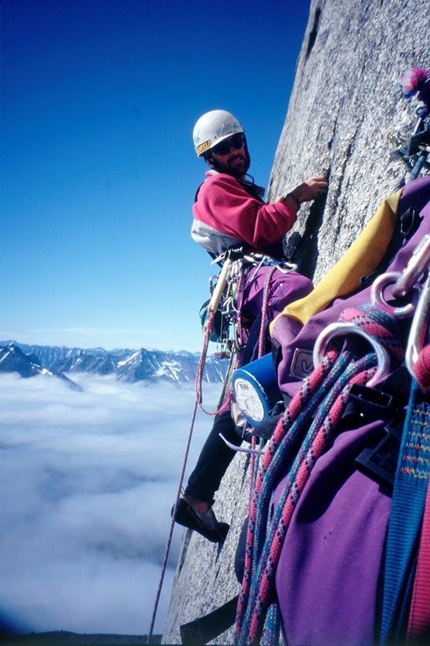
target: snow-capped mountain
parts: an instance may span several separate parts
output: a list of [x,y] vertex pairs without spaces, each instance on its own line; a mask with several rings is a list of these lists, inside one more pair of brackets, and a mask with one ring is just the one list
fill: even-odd
[[[102,348],[87,349],[19,344],[13,341],[0,342],[0,372],[16,372],[25,378],[40,374],[49,374],[64,378],[68,374],[87,372],[102,375],[114,374],[118,380],[130,382],[144,381],[153,383],[162,380],[173,382],[178,384],[194,382],[199,360],[199,354],[187,352],[167,352],[142,349],[138,350],[122,349],[107,351]],[[207,382],[219,382],[224,380],[228,362],[209,355],[206,360],[203,379]]]
[[65,381],[72,387],[76,389],[81,388],[65,375],[57,370],[52,370],[43,366],[36,355],[31,354],[27,354],[17,345],[13,343],[9,343],[6,345],[0,345],[0,372],[16,372],[21,376],[27,378],[38,375],[57,377]]

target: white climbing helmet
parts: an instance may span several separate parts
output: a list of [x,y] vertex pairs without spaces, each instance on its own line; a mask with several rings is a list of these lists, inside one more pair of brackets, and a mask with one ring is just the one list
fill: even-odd
[[224,110],[213,110],[206,113],[199,118],[194,127],[193,134],[193,139],[195,150],[198,156],[202,156],[207,151],[220,142],[234,134],[245,132],[238,120],[230,113]]

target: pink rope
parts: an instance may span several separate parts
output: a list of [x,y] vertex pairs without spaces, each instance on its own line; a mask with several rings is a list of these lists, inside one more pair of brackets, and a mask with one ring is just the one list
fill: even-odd
[[210,335],[212,328],[212,324],[215,312],[209,312],[207,323],[205,327],[203,346],[196,373],[195,389],[196,395],[184,456],[176,496],[170,527],[161,569],[161,573],[156,595],[147,642],[149,644],[152,638],[157,613],[169,557],[175,523],[175,514],[177,506],[182,490],[191,442],[198,408],[201,404],[202,398],[202,381]]
[[272,266],[267,273],[265,279],[263,294],[262,313],[262,319],[260,329],[258,352],[259,359],[264,353],[265,339],[265,335],[266,325],[268,317],[268,303],[270,291],[270,282],[273,275],[277,268],[276,266]]

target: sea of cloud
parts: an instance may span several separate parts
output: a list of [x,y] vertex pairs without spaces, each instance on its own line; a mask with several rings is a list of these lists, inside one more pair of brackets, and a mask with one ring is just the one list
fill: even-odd
[[[83,391],[75,391],[59,380],[47,377],[23,379],[11,374],[0,376],[0,604],[0,617],[24,632],[40,632],[61,630],[86,633],[147,634],[150,627],[171,520],[170,510],[176,496],[193,415],[195,397],[193,386],[182,389],[166,384],[151,386],[121,383],[110,378],[81,375],[78,380]],[[163,631],[182,532],[180,527],[176,526],[158,609],[154,633]],[[198,409],[186,472],[190,473],[213,420]],[[204,388],[204,403],[214,409],[220,393],[219,384]]]

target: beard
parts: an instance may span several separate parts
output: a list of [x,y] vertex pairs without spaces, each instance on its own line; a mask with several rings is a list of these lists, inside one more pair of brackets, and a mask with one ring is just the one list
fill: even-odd
[[248,150],[245,150],[245,154],[240,153],[232,154],[226,163],[222,164],[217,160],[212,157],[209,161],[211,167],[220,172],[228,174],[238,179],[242,179],[246,174],[250,166],[250,156]]
[[241,178],[245,176],[250,166],[250,158],[249,154],[246,150],[243,156],[241,153],[233,155],[228,161],[226,165],[228,169],[228,173],[234,177]]

